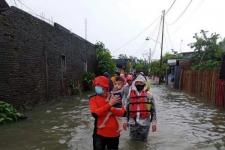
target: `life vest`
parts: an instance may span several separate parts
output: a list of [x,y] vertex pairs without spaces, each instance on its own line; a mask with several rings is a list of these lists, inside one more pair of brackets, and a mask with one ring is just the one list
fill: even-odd
[[140,112],[140,118],[143,119],[148,118],[150,115],[151,104],[147,98],[147,93],[144,91],[141,92],[139,96],[137,94],[135,90],[131,90],[130,92],[128,108],[129,118],[136,118],[137,116],[137,112]]

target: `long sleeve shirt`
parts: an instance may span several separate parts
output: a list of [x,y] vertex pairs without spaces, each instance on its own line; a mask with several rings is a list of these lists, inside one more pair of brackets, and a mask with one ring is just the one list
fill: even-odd
[[[125,112],[125,109],[123,108],[117,108],[111,107],[111,106],[106,99],[106,97],[95,95],[96,96],[91,96],[89,100],[89,105],[90,111],[95,119],[94,128],[94,134],[97,134],[106,137],[117,137],[121,134],[118,132],[119,126],[116,117],[120,117],[124,116]],[[109,119],[107,122],[105,127],[103,128],[96,128],[102,123],[109,112],[112,112],[112,115],[110,115]]]

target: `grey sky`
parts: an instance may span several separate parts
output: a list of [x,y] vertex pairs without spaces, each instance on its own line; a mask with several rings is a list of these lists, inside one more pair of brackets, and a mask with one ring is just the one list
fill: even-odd
[[[102,41],[115,57],[120,53],[134,56],[147,58],[148,49],[151,48],[154,53],[153,58],[156,59],[160,57],[160,45],[157,45],[156,49],[154,52],[155,42],[152,40],[147,41],[144,39],[148,36],[154,39],[157,39],[158,29],[161,13],[163,9],[168,9],[174,0],[63,0],[65,1],[57,0],[20,0],[24,5],[18,2],[16,3],[18,7],[33,14],[44,15],[46,18],[51,19],[69,29],[76,34],[84,37],[85,33],[85,18],[87,18],[88,26],[87,33],[89,42],[95,43],[98,41]],[[219,33],[221,37],[225,37],[225,14],[224,12],[225,0],[193,0],[186,12],[175,24],[169,25],[178,17],[191,0],[177,0],[171,10],[166,16],[165,39],[164,52],[171,52],[171,48],[178,51],[191,51],[187,44],[192,42],[194,33],[198,32],[203,29],[213,32]],[[154,21],[154,24],[152,26],[137,38],[124,46],[120,47],[132,39]],[[6,0],[11,5],[15,5],[14,0]],[[154,20],[158,17],[158,18],[155,22]]]

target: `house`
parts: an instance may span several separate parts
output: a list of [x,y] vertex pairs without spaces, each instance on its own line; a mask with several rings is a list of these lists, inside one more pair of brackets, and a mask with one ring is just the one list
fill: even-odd
[[15,7],[3,7],[2,0],[0,2],[2,7],[0,15],[0,99],[19,107],[25,105],[34,105],[42,101],[46,101],[57,98],[58,96],[67,95],[68,82],[71,81],[80,80],[85,72],[86,63],[85,62],[87,59],[87,70],[91,72],[95,72],[96,62],[96,51],[94,45],[55,22],[54,25],[49,24],[44,21],[37,18],[22,10]]
[[184,52],[177,54],[177,55],[182,58],[178,59],[169,59],[167,63],[169,65],[169,69],[167,71],[166,79],[166,83],[169,87],[177,89],[181,88],[180,87],[180,83],[181,69],[183,69],[190,68],[191,64],[190,58],[191,59],[194,53],[195,52]]

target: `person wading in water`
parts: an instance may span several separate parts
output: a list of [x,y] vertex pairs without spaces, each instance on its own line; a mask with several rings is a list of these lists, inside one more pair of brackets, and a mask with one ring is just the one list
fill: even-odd
[[[124,107],[119,108],[115,108],[114,105],[120,102],[119,97],[113,96],[115,95],[110,95],[109,90],[109,79],[104,76],[99,76],[94,79],[93,84],[94,85],[96,94],[90,97],[89,100],[89,105],[90,111],[92,115],[95,119],[94,125],[93,142],[93,149],[96,150],[105,150],[107,147],[107,150],[118,150],[119,142],[120,132],[118,132],[119,128],[119,125],[116,117],[120,117],[124,116],[126,112],[124,108]],[[98,128],[103,122],[109,112],[111,114],[108,120],[103,128]]]
[[153,98],[149,92],[144,88],[146,84],[146,79],[143,75],[139,74],[135,80],[133,81],[132,86],[129,91],[129,93],[127,99],[127,122],[125,122],[123,126],[126,130],[128,124],[130,132],[130,137],[133,139],[137,140],[146,141],[149,133],[150,125],[152,128],[152,132],[156,132],[156,112],[155,103]]

